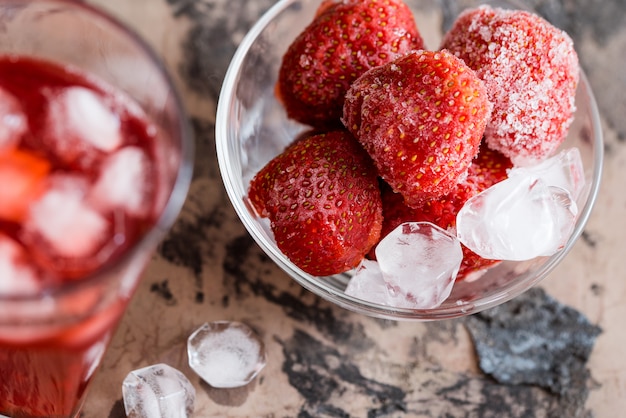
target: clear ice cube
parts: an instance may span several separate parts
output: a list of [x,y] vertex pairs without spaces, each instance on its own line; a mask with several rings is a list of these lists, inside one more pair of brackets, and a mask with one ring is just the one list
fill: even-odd
[[190,367],[208,384],[217,388],[230,388],[243,386],[249,383],[266,366],[266,354],[263,342],[251,328],[240,322],[217,321],[206,323],[196,330],[188,339],[187,349]]
[[50,179],[51,187],[45,192],[41,198],[32,204],[28,217],[25,223],[25,229],[32,233],[40,235],[54,250],[59,255],[65,257],[85,257],[92,254],[109,238],[108,233],[110,224],[103,216],[84,201],[85,186],[86,181],[79,176],[59,175]]
[[372,260],[364,259],[356,269],[345,290],[345,294],[367,301],[388,306],[391,304],[392,296],[389,288],[383,277],[379,266],[377,262]]
[[89,200],[102,211],[121,209],[134,216],[145,216],[150,209],[150,201],[149,197],[150,189],[150,159],[140,147],[129,146],[121,149],[110,155],[104,160],[99,177],[90,193]]
[[576,204],[567,190],[549,185],[541,179],[534,176],[515,175],[497,184],[468,200],[458,214],[456,222],[457,236],[463,244],[483,258],[519,261],[527,260],[540,256],[550,256],[562,248],[569,238],[574,228],[577,211]]
[[165,364],[157,364],[130,372],[124,380],[122,388],[125,411],[129,418],[187,418],[192,416],[194,409],[196,391],[194,387],[183,373]]
[[33,268],[26,260],[26,255],[24,250],[17,242],[6,236],[0,233],[0,295],[15,295],[34,294],[40,290],[40,284],[36,274]]
[[545,160],[535,165],[520,167],[515,167],[509,170],[508,177],[527,176],[543,180],[549,186],[561,188],[569,192],[575,202],[578,199],[585,187],[585,180],[584,169],[579,149],[574,147],[562,151],[556,155]]
[[461,245],[457,238],[433,224],[425,222],[407,222],[399,226],[385,237],[381,241],[376,248],[376,256],[385,281],[389,285],[396,291],[406,296],[414,309],[430,309],[438,306],[445,301],[450,294],[463,257]]
[[104,103],[102,98],[92,91],[83,87],[71,87],[66,89],[55,98],[50,101],[49,108],[48,121],[60,137],[80,138],[95,148],[105,152],[111,152],[122,144],[122,137],[120,129],[121,124],[118,116]]
[[21,105],[15,97],[4,89],[0,88],[0,152],[5,149],[15,146],[19,141],[21,137],[28,129],[28,123],[26,115],[22,111]]
[[356,269],[345,290],[346,294],[360,299],[366,301],[390,307],[416,309],[415,301],[408,297],[397,289],[395,289],[385,281],[383,274],[377,261],[364,259]]

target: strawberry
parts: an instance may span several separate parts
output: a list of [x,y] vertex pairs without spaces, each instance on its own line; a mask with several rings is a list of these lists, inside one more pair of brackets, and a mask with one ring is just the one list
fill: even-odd
[[478,192],[480,192],[507,178],[508,176],[508,170],[512,168],[513,164],[510,159],[499,152],[491,149],[483,140],[480,146],[478,155],[475,158],[469,168],[467,178],[461,183],[470,183],[474,184]]
[[569,36],[540,17],[524,11],[499,9],[483,6],[462,13],[444,37],[442,45],[467,63],[485,83],[488,95],[494,106],[492,117],[486,128],[485,135],[488,145],[510,157],[517,166],[543,159],[552,154],[565,138],[573,118],[575,93],[579,79],[578,59]]
[[282,60],[276,90],[278,98],[282,101],[289,117],[302,123],[325,129],[339,127],[345,93],[356,78],[369,69],[390,61],[410,50],[423,48],[423,41],[419,33],[410,9],[400,0],[326,0],[319,8],[314,19],[294,41],[289,47]]
[[260,215],[269,217],[276,242],[281,251],[295,264],[307,273],[317,276],[326,276],[343,272],[356,266],[379,239],[382,222],[382,205],[376,171],[370,158],[348,131],[342,130],[301,138],[268,163],[252,180],[248,195],[250,201]]
[[19,222],[26,216],[29,207],[45,190],[44,182],[50,170],[50,164],[44,159],[30,152],[14,148],[0,151],[0,194],[0,220]]
[[[383,184],[381,188],[383,207],[383,222],[381,237],[385,236],[402,223],[411,221],[430,222],[444,229],[453,231],[456,225],[456,215],[468,199],[489,187],[507,178],[507,170],[512,167],[511,160],[499,153],[490,149],[483,143],[480,148],[480,152],[469,167],[467,178],[462,181],[449,193],[442,198],[426,201],[419,207],[413,208],[406,205],[402,195],[393,192],[388,185]],[[463,260],[457,276],[457,281],[465,278],[471,273],[493,265],[499,261],[483,259],[462,244]],[[368,254],[372,258],[376,258],[373,250]]]
[[487,98],[483,82],[462,61],[446,51],[433,52],[420,50],[411,52],[388,64],[369,70],[354,82],[346,96],[343,120],[345,125],[361,143],[372,157],[383,179],[397,192],[401,193],[409,206],[418,207],[425,201],[436,199],[450,192],[466,172],[478,149],[492,107]]

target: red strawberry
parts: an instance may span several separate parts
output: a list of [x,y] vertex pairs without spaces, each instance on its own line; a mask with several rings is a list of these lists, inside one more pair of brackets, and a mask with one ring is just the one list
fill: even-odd
[[283,103],[289,117],[305,124],[320,128],[339,127],[345,93],[356,78],[369,69],[390,61],[410,50],[423,48],[423,43],[410,10],[401,0],[326,0],[320,7],[315,18],[309,25],[293,42],[284,56],[281,64],[277,86],[277,95]]
[[[271,183],[264,181],[251,181],[249,189],[248,198],[258,215],[262,217],[268,217],[269,213],[265,205],[269,198],[268,194],[271,190]],[[300,142],[312,136],[320,135],[325,133],[320,131],[309,129],[298,134],[287,147],[283,150],[283,154],[290,152],[290,149]],[[277,165],[282,163],[279,158],[275,158],[267,163],[263,170],[256,175],[257,179],[262,173],[268,174],[281,168]]]
[[490,100],[494,103],[494,112],[484,134],[488,145],[510,157],[517,164],[540,160],[552,154],[565,138],[575,110],[574,99],[579,77],[578,59],[571,40],[568,35],[538,16],[524,11],[497,9],[485,6],[462,13],[444,38],[442,45],[467,63],[485,83]]
[[249,199],[260,215],[269,217],[278,247],[291,261],[307,273],[318,276],[325,276],[340,273],[356,266],[379,239],[382,222],[382,206],[376,171],[369,157],[356,140],[346,131],[335,131],[306,137],[291,145],[281,154],[268,163],[253,179],[249,191]]
[[[417,208],[407,207],[401,194],[395,193],[386,185],[382,185],[383,221],[381,237],[385,236],[402,223],[412,221],[430,222],[444,229],[454,230],[456,223],[456,215],[468,199],[489,187],[507,178],[507,170],[513,166],[508,158],[497,152],[490,149],[483,144],[477,157],[472,163],[469,169],[467,178],[456,186],[454,190],[441,198],[427,201]],[[468,274],[488,267],[498,262],[498,260],[483,259],[462,244],[463,260],[457,277],[457,281],[466,278]],[[368,256],[375,258],[373,249]]]
[[475,158],[469,168],[467,178],[461,183],[471,183],[475,185],[478,193],[507,178],[508,176],[507,171],[513,167],[511,160],[498,151],[493,150],[483,141],[480,146],[478,155]]
[[14,148],[0,151],[0,197],[0,220],[19,222],[26,216],[30,205],[45,191],[45,179],[50,170],[50,164],[44,159],[32,153]]
[[446,51],[414,51],[390,63],[370,70],[355,81],[347,94],[344,109],[344,125],[356,136],[372,157],[382,177],[397,192],[401,193],[409,206],[419,207],[424,201],[436,199],[450,192],[466,172],[478,149],[491,109],[482,81],[463,62]]

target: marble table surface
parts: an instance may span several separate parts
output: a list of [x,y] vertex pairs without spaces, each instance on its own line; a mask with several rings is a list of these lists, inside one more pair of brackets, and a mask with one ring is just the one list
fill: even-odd
[[[562,416],[563,401],[537,388],[499,385],[480,372],[464,319],[429,323],[396,323],[361,316],[331,305],[301,288],[261,253],[238,220],[222,186],[215,157],[214,132],[217,96],[230,59],[248,28],[274,0],[90,0],[135,28],[162,57],[182,94],[194,127],[197,143],[196,169],[189,196],[179,219],[149,265],[141,285],[126,314],[90,390],[82,416],[86,418],[125,417],[120,387],[128,371],[163,361],[188,374],[197,390],[196,417],[393,417]],[[587,365],[590,373],[588,396],[576,416],[614,417],[626,410],[626,329],[626,270],[622,264],[626,243],[626,197],[623,174],[626,167],[626,58],[626,4],[621,0],[590,2],[579,0],[534,0],[548,18],[571,34],[599,103],[606,145],[603,181],[595,209],[583,235],[565,261],[540,285],[555,299],[582,312],[590,322],[602,328]],[[187,367],[184,346],[187,336],[205,321],[232,320],[245,322],[259,333],[268,351],[267,366],[251,384],[239,389],[216,389],[202,383]]]

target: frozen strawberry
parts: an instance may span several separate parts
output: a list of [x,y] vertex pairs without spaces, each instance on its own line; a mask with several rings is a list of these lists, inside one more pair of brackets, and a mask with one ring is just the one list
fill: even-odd
[[307,273],[318,276],[325,276],[340,273],[356,266],[379,239],[382,220],[382,206],[376,171],[369,157],[356,140],[346,131],[334,131],[326,134],[314,135],[300,140],[267,164],[253,179],[249,191],[249,198],[259,214],[269,217],[278,247],[291,261]]
[[[441,198],[427,201],[417,208],[412,208],[406,205],[402,195],[393,192],[388,185],[383,184],[381,188],[383,207],[383,225],[381,233],[381,237],[385,236],[402,223],[411,221],[430,222],[444,229],[453,231],[456,226],[456,216],[467,200],[489,187],[507,178],[507,170],[512,167],[511,160],[499,153],[490,149],[483,144],[477,157],[473,161],[469,168],[467,178],[462,181],[449,193]],[[463,260],[457,277],[457,281],[466,278],[468,274],[493,265],[499,260],[490,260],[482,258],[466,247],[462,245]],[[376,254],[372,250],[368,255],[374,259]]]
[[339,127],[345,93],[354,79],[369,69],[390,61],[412,49],[423,48],[423,43],[410,10],[401,0],[326,0],[320,7],[315,18],[293,42],[284,56],[281,64],[277,86],[277,95],[284,105],[289,117],[302,123],[320,128]]
[[460,281],[468,278],[470,274],[486,269],[500,263],[502,260],[496,260],[483,258],[461,243],[463,258],[455,280]]
[[0,151],[0,220],[18,222],[22,220],[27,213],[29,205],[43,193],[45,188],[44,181],[50,169],[50,163],[33,153],[15,149]]
[[371,155],[383,179],[397,192],[401,193],[409,206],[419,207],[424,201],[436,199],[450,192],[465,174],[478,149],[492,106],[487,97],[483,82],[462,61],[446,51],[413,51],[390,63],[370,70],[354,82],[346,95],[343,122]]
[[517,166],[546,158],[563,142],[573,118],[575,93],[579,79],[579,69],[578,58],[569,36],[540,17],[525,11],[509,10],[483,6],[462,13],[444,38],[442,45],[467,63],[485,83],[489,98],[494,104],[494,111],[484,134],[488,145],[510,157]]
[[511,160],[503,154],[488,147],[484,141],[480,145],[478,154],[469,167],[467,178],[461,183],[470,183],[474,184],[479,192],[482,191],[507,178],[508,170],[512,168],[513,164]]

